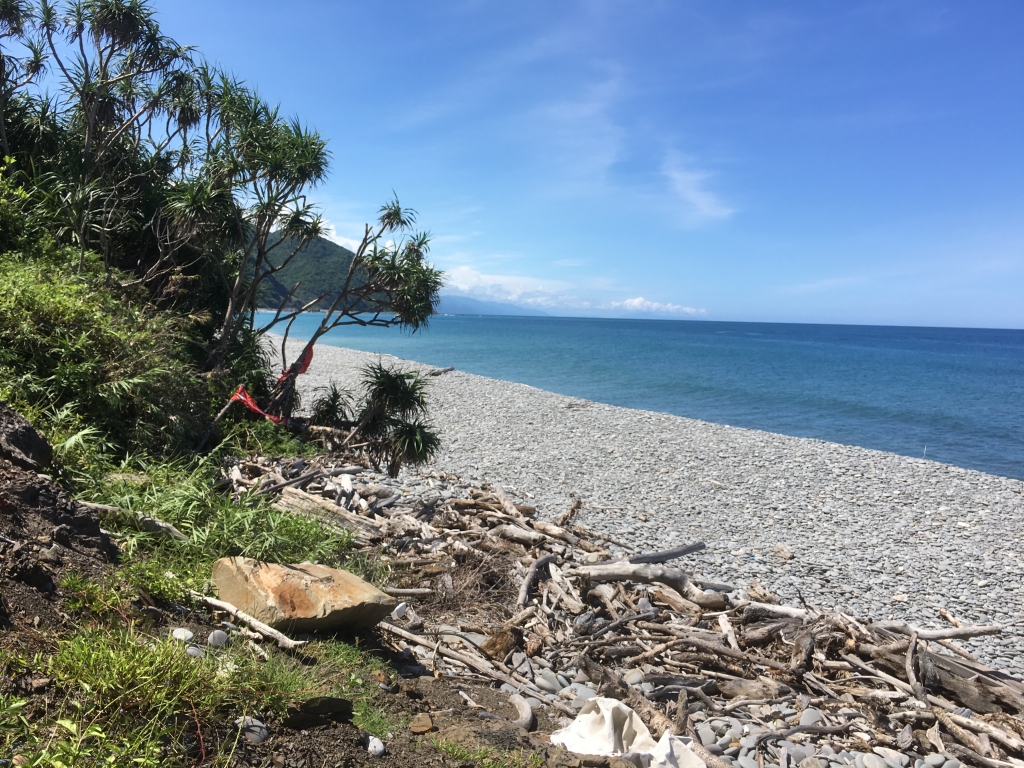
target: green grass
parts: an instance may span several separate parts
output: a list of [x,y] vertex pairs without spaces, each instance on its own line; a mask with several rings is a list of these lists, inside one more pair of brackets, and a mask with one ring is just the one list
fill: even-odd
[[[265,659],[244,642],[233,643],[216,654],[193,659],[186,654],[184,644],[140,630],[138,625],[115,623],[90,627],[56,641],[53,654],[21,658],[8,651],[0,653],[0,666],[5,677],[30,672],[52,678],[52,703],[40,710],[39,702],[0,696],[0,755],[23,754],[31,765],[61,766],[118,765],[188,765],[187,753],[201,743],[209,755],[231,753],[233,730],[226,725],[241,715],[284,716],[288,705],[313,696],[332,695],[352,700],[356,727],[385,738],[402,725],[388,718],[375,701],[380,695],[372,673],[386,665],[379,658],[355,646],[331,638],[308,645],[304,662],[264,645]],[[104,594],[103,586],[86,588],[91,595]]]
[[208,422],[211,405],[209,386],[191,364],[187,343],[188,321],[169,312],[154,312],[135,296],[118,294],[103,286],[101,271],[94,268],[74,274],[67,253],[51,247],[27,259],[16,253],[0,253],[0,396],[35,423],[58,448],[64,462],[72,466],[85,465],[89,456],[136,450],[179,450],[191,444]]
[[[212,458],[192,464],[181,462],[159,463],[137,462],[119,467],[121,471],[96,482],[88,495],[92,500],[118,507],[127,513],[104,521],[119,537],[119,543],[128,560],[123,571],[129,582],[150,596],[178,602],[184,601],[190,590],[203,591],[213,562],[221,557],[244,556],[279,563],[312,561],[335,567],[345,565],[353,541],[349,532],[332,528],[317,520],[272,508],[272,500],[259,496],[246,496],[237,502],[213,487],[217,472]],[[186,542],[171,541],[140,530],[134,512],[141,512],[172,524],[190,538]],[[127,481],[124,476],[139,473],[142,482]]]
[[492,748],[482,747],[471,749],[440,738],[432,742],[437,749],[456,760],[473,763],[480,768],[541,768],[544,764],[544,758],[539,754],[524,750],[506,751]]

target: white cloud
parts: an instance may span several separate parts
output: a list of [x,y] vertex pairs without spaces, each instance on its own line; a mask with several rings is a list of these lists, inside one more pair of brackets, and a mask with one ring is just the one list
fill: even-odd
[[692,167],[687,158],[675,151],[671,151],[666,156],[662,166],[662,172],[667,179],[671,189],[683,207],[683,217],[690,223],[728,219],[735,211],[704,185],[712,174]]
[[599,307],[603,309],[660,314],[702,316],[707,314],[706,310],[669,303],[663,303],[646,300],[642,296],[621,301],[615,301],[604,304]]
[[326,220],[324,222],[325,228],[324,237],[329,240],[354,252],[361,245],[361,240],[346,237],[339,234],[334,224]]
[[468,266],[463,265],[445,271],[446,288],[453,291],[500,301],[519,301],[549,305],[545,302],[556,300],[558,295],[572,288],[572,284],[556,280],[546,280],[525,276],[486,274]]

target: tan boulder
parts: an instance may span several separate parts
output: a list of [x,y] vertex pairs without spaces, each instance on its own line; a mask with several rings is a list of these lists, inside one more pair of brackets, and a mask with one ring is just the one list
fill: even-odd
[[348,571],[308,563],[289,565],[271,564],[244,557],[218,559],[213,565],[211,578],[220,599],[230,603],[242,611],[275,628],[296,631],[351,629],[375,625],[396,607],[396,600]]

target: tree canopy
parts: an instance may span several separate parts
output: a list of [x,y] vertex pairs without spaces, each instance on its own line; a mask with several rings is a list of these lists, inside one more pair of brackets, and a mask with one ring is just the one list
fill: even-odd
[[[331,157],[326,138],[297,118],[285,117],[250,85],[203,60],[197,51],[163,34],[153,8],[142,0],[0,0],[0,146],[8,159],[4,172],[21,193],[16,201],[24,220],[23,239],[46,237],[77,254],[73,268],[81,273],[91,253],[102,261],[105,289],[140,291],[153,306],[189,317],[198,367],[215,376],[227,375],[233,354],[278,323],[288,324],[300,310],[320,309],[326,313],[317,338],[340,324],[423,326],[436,307],[442,275],[427,262],[430,235],[415,230],[415,213],[392,199],[381,208],[354,255],[338,267],[347,275],[340,289],[293,301],[301,286],[281,284],[279,276],[324,230],[324,220],[309,196],[327,176]],[[265,287],[274,284],[281,299],[272,324],[256,327],[254,315]]]

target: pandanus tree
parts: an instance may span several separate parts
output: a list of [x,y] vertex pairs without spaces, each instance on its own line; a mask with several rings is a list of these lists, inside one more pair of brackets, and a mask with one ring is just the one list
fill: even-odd
[[34,18],[34,6],[27,0],[0,0],[0,146],[4,157],[11,156],[11,146],[7,131],[7,120],[9,105],[15,94],[37,79],[45,70],[46,59],[42,43],[31,35],[31,24]]
[[[260,330],[264,332],[281,322],[287,322],[281,346],[281,357],[286,370],[274,391],[268,411],[279,416],[289,416],[292,408],[296,377],[307,363],[318,340],[333,329],[347,325],[374,327],[400,326],[415,331],[426,326],[438,303],[444,275],[426,261],[430,238],[426,232],[415,232],[416,211],[402,207],[396,198],[380,208],[376,225],[366,225],[363,238],[347,267],[346,278],[340,290],[335,295],[325,294],[302,306],[287,308],[295,289],[281,302],[273,318]],[[324,309],[320,322],[293,363],[287,364],[287,340],[292,324],[299,314],[313,305]]]
[[361,446],[376,467],[386,466],[389,475],[396,478],[403,465],[424,463],[434,455],[440,446],[440,438],[425,418],[427,409],[426,386],[424,380],[416,373],[400,370],[378,363],[365,366],[362,373],[363,400],[353,409],[349,393],[332,384],[312,403],[310,423],[335,428],[350,429],[344,444]]

